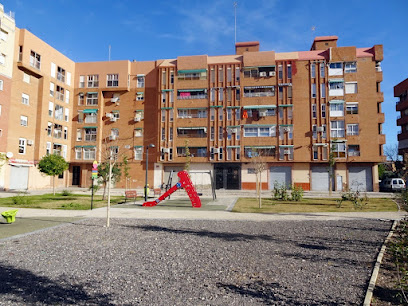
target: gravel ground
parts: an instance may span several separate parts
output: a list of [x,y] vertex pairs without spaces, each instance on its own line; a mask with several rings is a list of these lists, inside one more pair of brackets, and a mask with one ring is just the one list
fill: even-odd
[[61,226],[15,239],[0,242],[0,304],[47,304],[160,305],[344,305],[362,303],[375,259],[392,223],[372,220],[334,221],[290,221],[256,222],[114,219],[110,229],[103,228],[104,220],[94,219]]

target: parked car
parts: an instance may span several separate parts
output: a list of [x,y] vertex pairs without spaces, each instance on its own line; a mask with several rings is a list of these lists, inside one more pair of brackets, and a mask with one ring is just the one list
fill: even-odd
[[383,180],[380,185],[380,189],[383,191],[389,191],[393,192],[396,191],[400,191],[405,190],[406,186],[406,185],[403,179],[399,178],[388,178],[384,180]]

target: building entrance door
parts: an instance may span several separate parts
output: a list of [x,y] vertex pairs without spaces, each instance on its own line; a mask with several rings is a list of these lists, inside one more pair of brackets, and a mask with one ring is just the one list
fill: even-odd
[[240,188],[241,180],[240,176],[241,172],[241,166],[233,164],[214,164],[215,172],[216,189],[220,189],[239,190]]
[[73,186],[79,186],[80,184],[80,166],[73,166],[72,183]]

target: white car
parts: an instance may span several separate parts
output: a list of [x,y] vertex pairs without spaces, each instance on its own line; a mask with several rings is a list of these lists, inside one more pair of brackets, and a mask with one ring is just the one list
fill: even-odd
[[406,185],[403,179],[399,178],[388,178],[383,181],[381,185],[382,185],[382,190],[387,191],[400,191],[405,190],[406,186]]

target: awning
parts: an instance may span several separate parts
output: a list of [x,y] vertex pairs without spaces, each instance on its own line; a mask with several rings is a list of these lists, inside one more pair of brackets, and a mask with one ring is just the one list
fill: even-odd
[[355,106],[353,105],[358,105],[358,102],[346,102],[346,105]]
[[274,86],[246,86],[245,85],[244,90],[247,89],[255,89],[266,88],[270,88],[272,89],[276,87]]
[[112,110],[112,113],[119,113],[119,110]]
[[179,75],[180,74],[195,73],[207,72],[206,71],[208,70],[204,69],[194,69],[190,70],[179,70],[177,71]]
[[135,128],[135,130],[143,130],[143,128],[142,128],[138,127],[140,128]]
[[163,89],[160,91],[165,92],[171,92],[175,90],[173,89]]
[[242,108],[247,109],[272,109],[276,108],[276,105],[247,105],[249,106],[245,106]]
[[293,107],[293,104],[282,104],[280,105],[278,106],[280,107]]
[[328,144],[326,143],[314,143],[313,146],[328,146]]
[[138,95],[143,94],[145,93],[143,92],[137,92]]
[[240,146],[238,145],[236,146],[225,146],[228,148],[240,148]]
[[279,147],[286,148],[292,148],[295,146],[293,145],[279,145]]
[[207,107],[190,107],[188,108],[177,108],[177,110],[207,110]]
[[345,101],[343,100],[333,100],[329,101],[329,104],[344,104]]
[[173,107],[162,107],[161,110],[166,110],[173,109]]
[[229,128],[240,128],[240,125],[237,125],[233,126],[227,126],[227,130]]
[[137,109],[134,111],[139,112],[144,112],[144,110],[142,109]]
[[346,139],[343,139],[339,140],[331,140],[332,143],[342,143],[348,141]]
[[283,127],[291,127],[294,125],[292,124],[281,124],[278,126]]
[[344,79],[340,78],[336,79],[331,79],[327,80],[330,82],[328,83],[340,82],[344,82]]
[[85,109],[84,108],[83,113],[97,113],[98,111],[98,109]]
[[269,68],[276,67],[276,65],[269,65],[265,66],[250,66],[242,67],[245,69],[262,68]]
[[242,126],[245,128],[264,127],[273,127],[277,125],[275,124],[263,125],[261,124],[257,125],[253,124],[247,124]]
[[83,148],[96,148],[96,146],[90,145],[87,145],[83,146]]
[[179,127],[176,129],[181,130],[181,129],[184,130],[198,130],[202,129],[206,131],[207,128],[205,127]]
[[220,105],[212,105],[214,106],[210,106],[210,108],[221,108],[224,106]]
[[134,148],[143,148],[143,146],[134,146]]
[[241,106],[227,106],[227,109],[236,109],[241,108]]
[[98,127],[96,126],[85,126],[82,128],[87,129],[95,129]]
[[75,146],[75,148],[82,148],[84,146]]
[[274,146],[244,146],[244,149],[249,149],[247,148],[256,149],[273,149],[276,147]]
[[97,94],[99,92],[87,92],[87,94]]
[[144,74],[137,74],[137,77],[144,77],[146,75]]
[[205,88],[201,88],[203,89],[181,89],[177,91],[179,92],[199,92],[208,90]]

